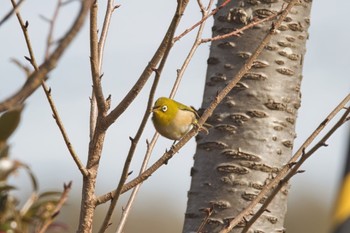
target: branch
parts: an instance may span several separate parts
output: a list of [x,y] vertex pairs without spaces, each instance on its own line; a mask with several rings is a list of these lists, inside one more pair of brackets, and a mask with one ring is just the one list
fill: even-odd
[[43,82],[42,85],[43,88],[50,105],[51,109],[53,113],[53,118],[55,119],[56,123],[57,124],[62,135],[68,150],[78,168],[83,176],[87,176],[88,175],[88,171],[86,169],[72,145],[62,121],[56,107],[52,98],[51,91],[51,89],[47,86],[45,82]]
[[90,10],[90,61],[91,71],[93,86],[93,93],[92,100],[96,99],[97,106],[98,110],[98,114],[100,114],[104,115],[106,112],[106,104],[102,89],[101,82],[102,75],[101,74],[101,69],[100,71],[101,64],[99,63],[101,54],[99,53],[98,46],[98,37],[97,35],[98,31],[97,24],[97,20],[98,6],[97,1],[95,1]]
[[[225,0],[221,5],[216,8],[212,10],[212,12],[208,14],[199,21],[189,28],[187,29],[178,36],[174,37],[173,41],[175,42],[179,40],[184,36],[194,29],[195,28],[200,25],[210,17],[213,15],[214,15],[221,9],[227,5],[231,0]],[[203,12],[203,7],[201,6],[200,7]],[[199,5],[201,5],[202,4],[200,2]],[[208,7],[207,9],[209,9]]]
[[92,222],[95,206],[96,208],[95,198],[96,180],[99,166],[99,162],[101,158],[107,127],[105,127],[105,117],[110,106],[110,96],[106,100],[104,97],[101,83],[101,79],[103,75],[101,71],[102,65],[103,50],[109,26],[110,17],[112,16],[112,12],[109,8],[113,1],[108,2],[107,10],[103,27],[103,32],[99,42],[98,37],[97,18],[98,10],[98,5],[96,0],[90,10],[90,59],[91,73],[93,85],[91,101],[90,116],[90,140],[89,145],[88,158],[86,167],[89,174],[83,182],[83,191],[78,232],[92,231]]
[[[64,140],[71,155],[82,174],[85,176],[87,172],[71,144],[70,140],[59,115],[51,95],[51,89],[47,87],[47,86],[44,80],[42,80],[42,86],[48,100],[53,113],[53,116],[60,130]],[[22,30],[30,56],[29,60],[31,64],[37,72],[39,69],[34,54],[27,28],[28,23],[24,23],[22,18],[19,12],[17,10],[16,15]],[[59,0],[55,10],[54,16],[50,23],[50,28],[47,41],[47,45],[45,54],[48,56],[49,49],[53,31],[55,20],[57,16],[60,5],[61,5],[61,1]],[[11,0],[14,8],[17,6],[14,0]]]
[[260,24],[266,21],[269,21],[273,19],[282,13],[284,11],[282,11],[278,13],[274,13],[266,17],[252,22],[247,25],[233,31],[229,33],[210,38],[202,39],[201,42],[202,43],[212,42],[213,41],[226,39],[233,36],[237,36],[241,34],[246,30],[254,27],[255,26]]
[[16,6],[11,9],[3,18],[4,19],[0,20],[0,26],[6,21],[13,15],[13,13],[17,11],[17,8],[18,10],[20,6],[24,1],[25,0],[20,0],[19,2],[15,4]]
[[44,224],[38,232],[39,233],[45,233],[53,221],[54,219],[59,213],[63,206],[66,202],[68,198],[68,195],[71,189],[72,183],[72,182],[67,183],[69,184],[64,184],[64,190],[61,196],[52,213],[51,217],[47,220],[46,220]]
[[[102,28],[102,32],[98,41],[96,54],[93,56],[98,56],[98,58],[94,58],[94,62],[98,62],[98,74],[99,74],[97,78],[92,75],[93,79],[93,83],[99,84],[96,86],[97,90],[102,96],[99,101],[103,103],[99,103],[101,109],[105,108],[103,105],[107,104],[106,108],[109,108],[109,102],[105,103],[104,100],[102,90],[100,83],[102,76],[101,74],[102,72],[103,57],[104,53],[105,41],[106,41],[112,15],[115,9],[119,7],[119,5],[114,5],[114,0],[108,0],[105,16]],[[90,141],[92,138],[95,130],[97,117],[98,113],[96,106],[97,103],[96,98],[95,91],[93,88],[91,100],[90,117]],[[97,33],[97,29],[96,22],[94,28],[90,30],[90,33]],[[97,12],[93,14],[96,15],[95,20],[97,23]],[[93,38],[96,42],[98,38]],[[97,37],[97,34],[93,36]],[[94,40],[90,40],[91,42]]]
[[205,226],[208,222],[210,217],[214,211],[213,212],[213,207],[209,208],[206,208],[202,211],[206,214],[205,217],[198,228],[196,232],[197,233],[202,233],[202,231]]
[[[51,92],[51,88],[47,86],[45,81],[42,81],[42,86],[53,113],[53,116],[57,124],[65,142],[66,146],[78,168],[83,176],[87,176],[87,171],[74,149],[66,131],[62,121],[55,104],[53,100]],[[50,22],[50,26],[49,33],[47,39],[47,43],[46,47],[45,58],[48,59],[51,45],[52,45],[53,31],[54,31],[55,23],[57,19],[60,7],[63,5],[62,0],[58,0],[52,19],[48,22]],[[34,69],[38,69],[37,67]]]
[[50,48],[52,44],[53,38],[53,34],[55,26],[55,25],[58,15],[60,8],[62,5],[62,0],[58,0],[55,8],[54,13],[51,20],[48,20],[50,26],[49,28],[49,32],[47,37],[46,44],[45,59],[48,59],[50,51]]
[[[123,230],[126,223],[126,221],[130,213],[131,208],[136,198],[136,196],[142,184],[143,183],[140,183],[133,189],[128,200],[127,204],[123,209],[121,219],[119,223],[117,228],[116,233],[123,233]],[[148,163],[154,147],[159,137],[159,133],[155,133],[150,142],[147,141],[147,150],[143,160],[142,166],[141,166],[139,174],[140,175],[145,171],[148,165]]]
[[[208,10],[205,10],[201,2],[199,0],[198,3],[202,13],[202,19],[196,36],[195,41],[181,68],[179,69],[177,73],[177,77],[170,94],[169,98],[173,98],[178,88],[184,73],[190,62],[198,47],[200,46],[201,42],[201,37],[204,29],[205,23],[207,21],[203,20],[203,19],[207,18],[209,14]],[[213,3],[213,0],[210,0],[208,4],[207,9],[210,9]]]
[[99,62],[100,66],[99,67],[100,71],[102,67],[103,55],[105,44],[109,28],[112,15],[112,14],[116,8],[120,7],[120,5],[116,5],[114,4],[114,0],[108,0],[106,11],[101,33],[98,44]]
[[90,7],[92,0],[88,0],[84,1],[81,1],[81,7],[78,15],[70,29],[60,41],[59,45],[57,47],[47,60],[41,65],[40,65],[38,70],[33,72],[28,78],[22,88],[12,95],[0,103],[0,112],[6,111],[17,104],[25,101],[41,84],[42,80],[44,80],[49,72],[54,69],[58,61],[66,49],[70,44],[77,34],[82,27],[87,13]]
[[[29,54],[29,58],[27,57],[25,57],[31,64],[34,68],[36,70],[38,70],[38,66],[34,56],[33,48],[32,48],[30,40],[27,29],[29,25],[27,20],[25,23],[24,23],[22,18],[18,10],[16,10],[16,16],[18,20],[22,30],[26,43]],[[17,7],[15,0],[11,0],[13,7],[15,10]]]

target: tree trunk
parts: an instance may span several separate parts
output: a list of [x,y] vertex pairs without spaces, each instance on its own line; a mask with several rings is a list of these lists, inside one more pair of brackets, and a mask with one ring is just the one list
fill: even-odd
[[[300,87],[302,76],[302,69],[311,5],[311,0],[305,0],[295,5],[268,45],[254,64],[252,68],[221,103],[209,120],[213,127],[207,136],[197,136],[197,148],[194,158],[194,165],[191,172],[192,179],[191,186],[188,196],[188,203],[183,232],[217,232],[225,226],[229,220],[235,217],[260,191],[264,185],[290,158],[292,151],[295,135],[295,122],[300,102]],[[271,28],[271,22],[267,22],[244,32],[241,36],[213,42],[211,46],[202,108],[206,108],[213,99],[218,91],[222,89],[244,64],[246,59],[252,54],[262,39]],[[279,11],[289,1],[273,0],[245,0],[243,1],[231,1],[230,5],[222,9],[215,15],[213,31],[213,36],[221,35],[243,26],[248,23],[254,18],[262,18]],[[268,207],[268,211],[263,214],[251,228],[251,232],[284,232],[284,218],[287,208],[287,199],[288,187],[285,187]],[[231,232],[241,232],[242,226],[235,227]],[[212,208],[213,212],[208,216],[207,210]],[[205,226],[199,229],[204,220]],[[223,2],[219,0],[218,5]]]

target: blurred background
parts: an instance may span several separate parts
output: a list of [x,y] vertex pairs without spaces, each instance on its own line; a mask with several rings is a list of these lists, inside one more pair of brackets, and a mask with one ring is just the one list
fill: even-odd
[[[297,137],[294,147],[295,151],[337,104],[349,93],[350,87],[349,67],[350,35],[346,19],[347,11],[350,7],[350,1],[340,0],[335,3],[322,0],[313,3],[311,18],[310,37],[307,43],[307,51],[304,63],[304,76],[302,84],[302,102],[297,122]],[[113,107],[121,100],[135,82],[160,42],[176,8],[176,1],[126,1],[115,1],[122,6],[114,12],[106,45],[103,69],[103,86],[105,95],[111,94]],[[41,191],[54,190],[61,191],[65,182],[73,181],[73,188],[68,202],[59,215],[59,220],[69,224],[68,232],[75,232],[77,225],[80,204],[81,176],[67,150],[42,90],[38,89],[27,101],[21,124],[10,140],[12,157],[27,163],[32,169],[38,178]],[[302,168],[307,172],[295,176],[292,180],[289,201],[289,207],[286,226],[289,233],[312,232],[324,233],[329,232],[332,208],[340,182],[344,166],[346,148],[349,141],[349,126],[347,125],[336,132],[328,142],[329,146],[321,149],[308,160]],[[190,183],[190,170],[196,143],[192,139],[172,160],[153,175],[142,186],[125,232],[164,232],[164,225],[169,233],[181,231]],[[82,160],[86,162],[88,146],[89,97],[91,93],[91,82],[89,64],[89,34],[87,21],[82,30],[57,65],[56,69],[50,73],[48,84],[51,88],[53,97],[73,145]],[[98,194],[102,194],[116,187],[124,160],[130,145],[129,136],[134,136],[146,107],[146,101],[151,83],[152,77],[141,93],[129,108],[108,131],[98,177],[97,190]],[[16,18],[12,16],[10,20],[0,27],[0,71],[0,101],[21,87],[26,78],[24,74],[10,59],[15,58],[26,64],[24,57],[28,55],[23,36]],[[39,63],[43,60],[49,25],[40,16],[51,18],[57,1],[27,0],[20,9],[23,19],[29,22],[29,32],[36,58]],[[204,84],[209,48],[209,44],[203,44],[198,50],[185,74],[175,99],[200,108]],[[171,90],[176,74],[193,42],[195,31],[175,44],[162,76],[156,96],[167,96]],[[79,4],[75,1],[62,7],[53,36],[57,40],[61,37],[76,15]],[[150,140],[154,133],[153,125],[149,122],[135,155],[131,168],[134,172],[130,178],[134,178],[137,174],[146,148],[146,139]],[[196,2],[191,0],[176,35],[192,25],[200,19],[200,12]],[[11,178],[11,183],[19,187],[15,194],[24,199],[31,193],[30,180],[23,171]],[[152,156],[152,163],[173,143],[166,139],[160,138]],[[1,17],[11,9],[10,1],[1,3],[0,12]],[[212,21],[208,20],[206,29],[203,37],[210,37]],[[104,4],[100,4],[100,26],[103,20]],[[127,194],[122,197],[120,204],[125,206]],[[103,215],[104,211],[103,207],[98,207],[97,212]],[[113,222],[117,223],[120,217],[114,216]],[[121,206],[115,211],[120,214]]]

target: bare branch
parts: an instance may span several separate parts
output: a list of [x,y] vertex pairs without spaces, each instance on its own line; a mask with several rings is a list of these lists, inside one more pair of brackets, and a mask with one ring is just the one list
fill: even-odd
[[[178,36],[174,37],[173,41],[175,42],[179,40],[184,36],[187,34],[195,28],[200,25],[210,17],[215,14],[221,9],[227,5],[231,0],[226,0],[226,1],[221,4],[221,5],[214,9],[213,9],[211,13],[204,17],[199,21],[189,28],[187,29],[182,33]],[[201,4],[202,3],[199,3],[201,10],[203,10]]]
[[[197,3],[202,13],[202,14],[206,11],[204,6],[202,2],[200,1],[202,0],[197,0]],[[209,9],[211,8],[206,8]],[[209,5],[211,5],[210,3]]]
[[[202,19],[196,36],[195,41],[181,68],[179,69],[177,73],[177,77],[170,94],[169,98],[173,98],[175,94],[176,93],[182,78],[185,71],[197,49],[201,43],[201,37],[204,29],[205,23],[207,21],[203,20],[203,19],[207,18],[209,14],[208,10],[205,10],[205,9],[201,2],[198,0],[198,3],[202,13]],[[213,0],[210,0],[208,4],[207,9],[210,9],[213,3]]]
[[54,13],[51,20],[48,20],[49,26],[50,24],[48,36],[47,37],[46,44],[45,59],[48,59],[53,39],[53,34],[55,25],[58,15],[60,8],[62,5],[62,0],[58,0],[55,8]]
[[80,159],[72,145],[59,114],[53,100],[51,93],[51,89],[47,86],[45,82],[43,80],[42,86],[43,88],[48,101],[49,101],[50,106],[53,113],[53,116],[57,124],[62,135],[68,150],[75,163],[83,176],[87,176],[88,172],[83,164]]
[[280,13],[272,14],[266,17],[252,22],[238,29],[226,34],[221,35],[211,38],[202,39],[201,42],[201,43],[205,43],[213,41],[226,39],[233,36],[238,36],[243,32],[246,30],[251,28],[264,22],[269,21],[278,16],[282,12],[278,12]]
[[45,79],[48,73],[53,69],[60,58],[66,49],[70,44],[77,34],[82,27],[85,20],[86,15],[90,7],[92,0],[88,0],[84,1],[81,1],[81,7],[79,13],[71,27],[62,39],[57,47],[47,60],[43,64],[39,66],[39,69],[31,74],[28,78],[24,85],[15,93],[0,103],[0,112],[7,110],[17,104],[23,102],[41,85],[41,81]]
[[11,17],[14,13],[15,12],[16,12],[24,1],[25,0],[20,0],[19,2],[15,4],[16,6],[11,9],[3,18],[4,19],[0,20],[0,26]]
[[21,69],[23,70],[27,78],[30,74],[31,72],[31,69],[27,66],[21,63],[18,59],[12,58],[11,61]]
[[48,219],[38,232],[39,233],[45,233],[51,224],[62,208],[63,206],[66,202],[68,198],[68,195],[71,189],[72,183],[72,182],[67,183],[69,184],[64,184],[64,189],[58,202],[56,205],[54,210],[53,210],[51,218]]
[[90,15],[90,61],[91,71],[93,86],[93,93],[92,100],[96,99],[97,106],[98,110],[98,114],[100,114],[104,115],[106,112],[106,104],[102,89],[101,82],[100,60],[100,55],[98,49],[98,39],[97,32],[98,34],[97,21],[98,5],[96,1],[95,1],[93,5],[91,6]]
[[111,18],[114,11],[120,5],[115,5],[114,2],[114,0],[108,0],[107,5],[106,11],[101,33],[98,44],[99,62],[99,69],[101,72],[102,66],[105,43],[110,25]]
[[[127,219],[131,210],[131,208],[136,198],[136,196],[140,188],[142,183],[138,185],[133,189],[126,206],[124,207],[120,221],[117,228],[116,233],[123,233],[123,230]],[[148,165],[149,160],[156,142],[158,141],[159,135],[158,133],[155,133],[150,142],[149,144],[147,141],[147,149],[141,168],[139,174],[140,175],[145,171]]]
[[[60,130],[66,145],[72,157],[80,171],[83,176],[87,176],[87,171],[83,164],[82,163],[74,149],[66,131],[55,104],[53,100],[51,92],[51,88],[47,86],[45,80],[41,83],[45,93],[48,100],[53,113],[53,116]],[[45,54],[45,58],[48,59],[51,45],[52,43],[53,33],[57,17],[58,17],[59,10],[62,5],[62,0],[58,0],[52,19],[48,22],[50,22],[50,26],[49,33],[47,38],[47,42]]]
[[[38,67],[34,54],[33,49],[31,44],[27,29],[28,27],[28,23],[26,20],[25,24],[18,10],[16,10],[16,16],[19,22],[25,39],[28,50],[30,56],[29,60],[27,57],[25,57],[31,64],[37,71]],[[15,0],[11,0],[11,2],[13,6],[14,10],[16,8],[16,4]]]
[[[51,89],[47,87],[47,86],[44,80],[42,80],[42,86],[46,95],[48,101],[52,110],[54,118],[60,130],[65,142],[68,149],[72,157],[83,175],[87,174],[86,170],[75,151],[73,148],[67,133],[64,127],[57,110],[51,95]],[[35,71],[39,70],[34,54],[29,35],[27,29],[27,23],[28,22],[24,23],[21,16],[17,10],[16,15],[20,25],[22,29],[27,46],[30,56],[29,60],[32,66],[34,67]],[[57,16],[60,5],[60,1],[59,1],[55,11],[53,20],[51,20],[50,28],[50,32],[47,38],[51,38],[53,30],[55,20]],[[49,45],[49,39],[46,41],[48,42],[46,52],[48,55]],[[11,0],[14,7],[16,6],[14,0]]]
[[[107,38],[107,34],[109,29],[111,19],[113,11],[120,5],[114,5],[114,0],[108,0],[107,5],[104,21],[102,28],[102,32],[98,41],[98,46],[97,50],[98,56],[98,73],[101,74],[102,70],[103,57],[104,53],[105,42]],[[95,92],[93,89],[92,94],[91,100],[90,117],[90,139],[92,139],[96,125],[96,121],[98,113],[98,111],[96,105],[97,104],[96,99]],[[100,91],[98,92],[102,93],[102,91],[101,87],[97,87]],[[95,80],[98,84],[101,80],[101,76],[99,80]],[[93,28],[95,29],[94,33],[97,33],[97,28]],[[100,102],[102,102],[101,99]],[[103,98],[103,93],[102,96]],[[109,107],[107,102],[108,107]]]
[[203,210],[205,213],[206,214],[204,219],[203,220],[198,229],[196,232],[197,233],[201,233],[204,227],[207,223],[209,219],[213,212],[213,208],[208,208]]

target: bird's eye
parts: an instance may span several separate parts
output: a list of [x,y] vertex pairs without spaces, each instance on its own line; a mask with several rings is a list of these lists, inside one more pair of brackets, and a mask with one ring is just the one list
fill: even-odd
[[168,108],[165,104],[163,107],[162,105],[162,111],[165,112],[166,112]]

